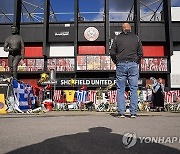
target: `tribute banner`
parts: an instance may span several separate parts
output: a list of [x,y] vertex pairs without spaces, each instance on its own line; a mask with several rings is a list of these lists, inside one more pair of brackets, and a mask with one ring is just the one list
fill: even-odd
[[146,71],[159,72],[164,72],[162,71],[166,72],[168,71],[167,60],[167,58],[142,58],[141,61],[141,71],[148,72]]
[[47,62],[47,70],[50,71],[52,69],[58,71],[66,71],[71,72],[69,71],[74,71],[75,67],[74,69],[74,65],[75,61],[74,58],[55,58],[51,59],[48,59]]
[[77,56],[77,70],[109,70],[107,71],[112,70],[116,70],[116,66],[115,65],[112,61],[110,57],[111,56],[99,56],[89,55],[87,56]]

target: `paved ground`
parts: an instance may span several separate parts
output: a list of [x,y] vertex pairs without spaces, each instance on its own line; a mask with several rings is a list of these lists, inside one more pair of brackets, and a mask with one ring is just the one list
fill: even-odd
[[[73,153],[82,154],[108,154],[131,153],[136,154],[147,153],[159,153],[157,154],[166,153],[171,154],[180,153],[180,113],[158,112],[139,113],[139,117],[132,119],[128,117],[123,119],[118,117],[114,114],[109,113],[74,111],[61,112],[51,112],[43,114],[38,114],[28,115],[22,114],[0,115],[0,154],[7,153],[21,153],[25,154],[52,153],[52,154],[57,153],[61,154],[65,153],[69,154]],[[122,136],[126,133],[130,133],[129,136],[136,135],[137,140],[131,137],[127,138]],[[128,148],[125,148],[125,144]],[[123,145],[122,138],[124,142]]]

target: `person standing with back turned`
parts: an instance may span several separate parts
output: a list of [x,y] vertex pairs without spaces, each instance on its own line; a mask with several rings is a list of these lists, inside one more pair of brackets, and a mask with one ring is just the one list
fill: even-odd
[[17,79],[17,68],[18,64],[22,58],[23,60],[24,58],[24,43],[22,38],[19,34],[18,36],[18,28],[16,26],[12,26],[11,28],[12,32],[12,35],[6,38],[4,45],[4,51],[9,52],[8,59],[8,64],[10,68],[11,73],[15,79],[16,77]]
[[131,117],[134,118],[136,117],[137,111],[138,96],[137,92],[138,88],[139,68],[139,64],[140,60],[143,55],[142,44],[137,35],[133,34],[131,31],[131,25],[128,23],[123,23],[122,28],[122,32],[115,38],[110,51],[110,55],[113,61],[116,65],[116,76],[117,94],[118,114],[119,116],[123,118],[125,117],[124,113],[126,109],[125,99],[124,97],[124,93],[127,81],[128,81],[129,86],[131,94],[130,101],[130,107]]

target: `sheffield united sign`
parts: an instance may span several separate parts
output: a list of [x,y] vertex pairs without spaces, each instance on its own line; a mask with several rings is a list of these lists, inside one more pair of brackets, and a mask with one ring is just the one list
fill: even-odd
[[[84,85],[88,87],[97,87],[101,86],[102,87],[106,87],[111,84],[116,84],[116,80],[114,79],[110,79],[104,78],[98,79],[92,78],[88,79],[80,78],[76,78],[75,81],[75,86],[79,87]],[[70,87],[70,80],[72,79],[63,78],[65,79],[58,79],[57,86],[64,87]],[[138,80],[138,85],[141,86],[145,86],[146,84],[146,82],[144,78],[142,78]]]
[[99,30],[98,32],[97,28],[93,27],[88,27],[84,32],[84,37],[89,41],[94,41],[98,39],[99,35]]

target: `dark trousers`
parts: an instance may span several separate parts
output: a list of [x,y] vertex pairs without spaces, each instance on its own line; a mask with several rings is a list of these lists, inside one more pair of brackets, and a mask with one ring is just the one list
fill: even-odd
[[8,58],[8,64],[10,68],[11,74],[14,78],[17,78],[17,68],[18,64],[20,61],[22,57],[20,56],[22,55],[15,55],[17,56],[11,55],[9,55]]

